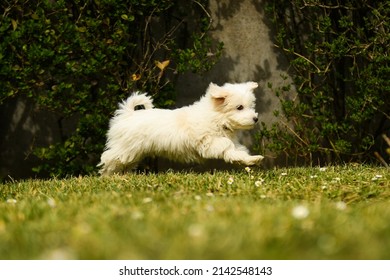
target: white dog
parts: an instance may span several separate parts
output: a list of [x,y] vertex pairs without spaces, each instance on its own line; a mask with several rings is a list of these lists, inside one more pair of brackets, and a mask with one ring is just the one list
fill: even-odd
[[[98,166],[101,166],[100,173],[106,175],[122,172],[135,167],[140,160],[147,156],[161,156],[173,160],[184,162],[199,162],[203,159],[223,159],[227,162],[243,164],[247,166],[258,164],[264,157],[260,155],[249,155],[248,150],[243,145],[239,144],[236,135],[237,131],[251,129],[258,122],[258,115],[255,111],[255,97],[252,91],[259,86],[254,82],[231,84],[227,83],[221,86],[211,83],[203,97],[192,105],[172,110],[160,109],[153,109],[152,98],[138,92],[132,94],[127,100],[122,102],[110,122],[106,146]],[[135,110],[141,108],[146,110]]]

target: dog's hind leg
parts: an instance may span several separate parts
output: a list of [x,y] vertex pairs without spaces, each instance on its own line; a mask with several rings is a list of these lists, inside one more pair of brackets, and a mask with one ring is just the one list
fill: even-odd
[[118,173],[118,170],[120,170],[120,164],[118,160],[110,160],[108,161],[102,162],[97,166],[101,166],[99,173],[104,176],[109,175],[116,173]]
[[126,171],[136,167],[138,161],[137,161],[133,158],[127,158],[123,156],[118,156],[118,153],[115,153],[113,150],[109,149],[104,152],[101,157],[101,161],[98,165],[100,168],[99,172],[101,175],[124,174]]
[[100,174],[104,176],[108,175],[117,174],[123,174],[137,167],[137,163],[123,163],[118,160],[114,160],[104,163],[99,171]]

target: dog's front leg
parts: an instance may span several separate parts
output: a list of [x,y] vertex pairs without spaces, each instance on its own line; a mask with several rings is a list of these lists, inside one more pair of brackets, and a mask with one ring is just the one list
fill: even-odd
[[203,156],[206,158],[221,158],[230,163],[238,163],[244,165],[250,166],[252,165],[256,165],[260,163],[264,157],[260,155],[251,155],[241,146],[237,148],[232,140],[226,137],[221,137],[215,138],[203,150]]
[[248,166],[257,165],[262,161],[264,157],[260,155],[251,155],[246,152],[247,151],[238,150],[235,148],[231,148],[233,149],[227,149],[224,154],[224,160],[227,162],[233,163],[237,163]]

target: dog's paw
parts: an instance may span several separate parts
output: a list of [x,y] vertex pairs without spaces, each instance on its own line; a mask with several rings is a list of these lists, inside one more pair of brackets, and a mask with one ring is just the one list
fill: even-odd
[[246,160],[245,164],[249,166],[254,165],[259,165],[260,163],[264,158],[263,156],[259,155],[253,155],[255,156],[251,156]]

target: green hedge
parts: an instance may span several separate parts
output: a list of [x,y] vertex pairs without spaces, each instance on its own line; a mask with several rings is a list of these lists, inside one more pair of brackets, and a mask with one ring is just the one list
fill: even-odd
[[[365,162],[374,160],[374,153],[382,149],[374,144],[380,142],[381,136],[390,130],[390,2],[386,0],[370,1],[358,0],[335,1],[331,0],[278,0],[268,4],[267,9],[276,30],[276,44],[286,54],[290,61],[293,83],[289,84],[286,78],[286,85],[279,88],[269,85],[280,98],[283,112],[275,112],[276,116],[282,114],[286,117],[272,126],[264,124],[258,140],[270,143],[267,148],[279,155],[284,153],[288,163],[304,162],[308,164],[320,164],[355,161]],[[382,156],[389,162],[389,156],[382,152]],[[292,91],[296,91],[297,96],[290,97]]]
[[2,2],[0,16],[0,104],[12,98],[21,97],[29,98],[42,110],[48,110],[58,115],[59,128],[62,129],[62,123],[71,119],[76,119],[76,129],[70,133],[61,132],[62,139],[48,147],[35,147],[35,155],[44,160],[44,164],[36,167],[35,171],[58,176],[84,174],[94,172],[105,142],[105,136],[108,126],[108,121],[118,102],[134,90],[146,91],[153,96],[160,107],[173,105],[175,98],[174,84],[178,74],[185,71],[203,72],[209,70],[220,54],[222,46],[212,46],[210,38],[206,35],[210,20],[204,9],[207,5],[206,1],[150,0],[119,0],[63,1],[38,0],[30,1],[11,0]]

